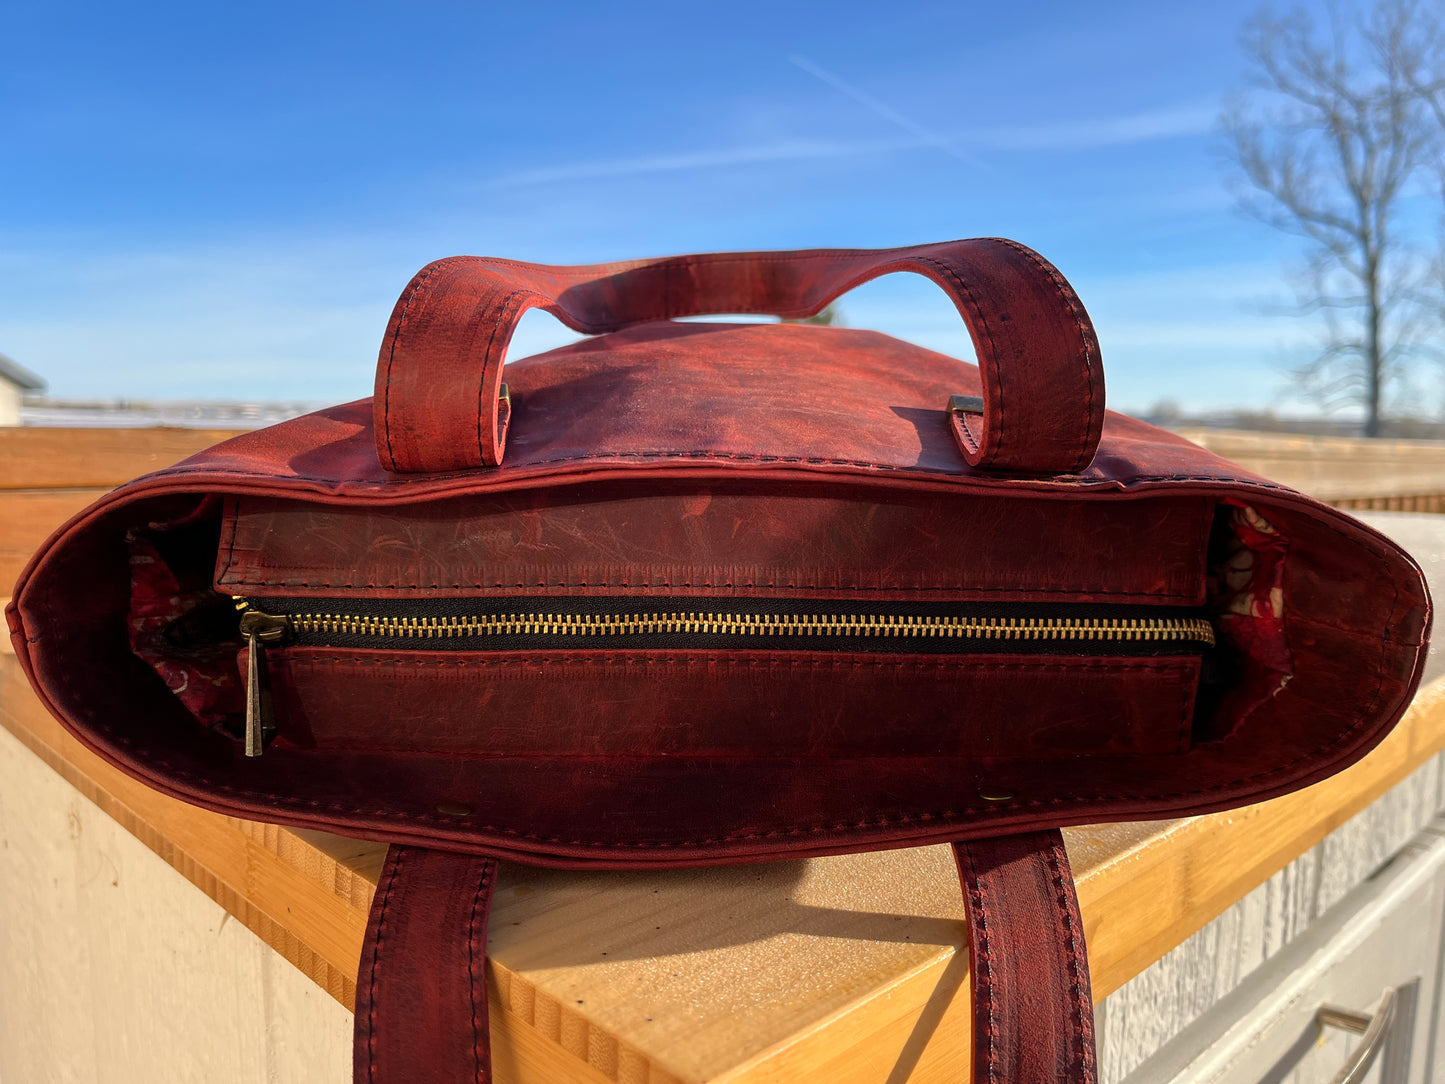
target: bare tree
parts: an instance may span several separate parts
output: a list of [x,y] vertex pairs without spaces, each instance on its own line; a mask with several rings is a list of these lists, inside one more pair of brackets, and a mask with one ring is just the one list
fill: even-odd
[[1365,406],[1365,435],[1379,436],[1386,393],[1420,352],[1427,324],[1421,301],[1428,282],[1426,263],[1400,224],[1401,201],[1415,181],[1438,163],[1442,128],[1432,113],[1430,69],[1441,34],[1434,14],[1415,0],[1380,0],[1366,21],[1349,21],[1332,9],[1327,35],[1321,35],[1303,11],[1279,18],[1265,10],[1246,25],[1242,38],[1250,63],[1252,91],[1227,107],[1223,119],[1228,151],[1247,184],[1239,200],[1246,213],[1305,241],[1305,260],[1297,291],[1300,310],[1322,315],[1327,336],[1321,353],[1295,372],[1303,389],[1328,407],[1352,402]]
[[841,311],[835,302],[830,302],[825,308],[812,316],[796,319],[786,318],[781,322],[788,323],[798,323],[825,326],[846,326]]
[[[1432,20],[1420,27],[1416,35],[1402,39],[1395,48],[1403,75],[1425,105],[1445,143],[1445,32],[1438,21]],[[1445,218],[1442,219],[1437,255],[1432,268],[1434,288],[1428,302],[1436,309],[1440,324],[1445,325]],[[1445,145],[1437,148],[1434,169],[1439,195],[1445,205]]]

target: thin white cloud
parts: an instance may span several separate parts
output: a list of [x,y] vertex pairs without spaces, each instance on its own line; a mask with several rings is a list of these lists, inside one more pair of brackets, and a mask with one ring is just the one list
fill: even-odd
[[923,127],[898,111],[852,85],[803,56],[795,54],[789,57],[790,63],[862,105],[867,109],[906,131],[922,144],[934,147],[961,161],[969,161],[968,157],[959,151],[948,139]]
[[1076,152],[1196,135],[1210,131],[1217,117],[1217,106],[1197,103],[1163,107],[1119,116],[979,129],[951,136],[930,132],[884,104],[861,94],[802,57],[793,57],[793,63],[858,100],[908,133],[907,138],[869,141],[800,140],[569,162],[501,174],[487,183],[490,188],[508,188],[783,163],[859,157],[935,148],[977,166],[981,159],[958,151],[959,143],[980,151],[998,152],[1039,151]]
[[977,132],[975,138],[1001,150],[1050,151],[1072,151],[1098,149],[1203,134],[1213,129],[1218,117],[1218,104],[1197,102],[1180,104],[1117,116],[983,129]]
[[910,148],[919,145],[916,141],[896,141],[854,142],[790,141],[770,144],[721,148],[686,152],[575,162],[505,174],[493,180],[490,187],[514,187],[561,182],[580,181],[769,163],[861,156]]

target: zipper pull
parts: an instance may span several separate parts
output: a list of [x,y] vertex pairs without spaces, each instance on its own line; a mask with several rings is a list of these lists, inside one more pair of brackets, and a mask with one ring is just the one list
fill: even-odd
[[264,657],[264,644],[279,645],[289,639],[293,630],[291,619],[285,616],[271,615],[248,609],[241,616],[240,630],[248,641],[248,672],[244,750],[246,757],[262,756],[265,738],[275,730],[271,709],[271,698]]

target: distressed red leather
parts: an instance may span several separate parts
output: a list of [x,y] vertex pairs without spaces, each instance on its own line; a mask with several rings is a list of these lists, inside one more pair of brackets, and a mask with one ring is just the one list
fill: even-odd
[[487,922],[498,862],[479,856],[461,856],[420,848],[397,846],[390,848],[377,887],[357,979],[353,1050],[354,1080],[359,1084],[469,1084],[491,1080],[487,985],[485,975]]
[[[1419,679],[1431,607],[1419,569],[1391,542],[1345,515],[1141,422],[1106,412],[1099,346],[1078,298],[1046,260],[1010,241],[978,240],[884,251],[724,254],[573,269],[458,257],[426,268],[400,298],[379,355],[376,396],[244,435],[111,493],[59,530],[23,573],[7,615],[18,656],[42,699],[89,748],[154,787],[224,813],[458,853],[411,862],[421,897],[481,868],[466,855],[561,866],[658,867],[789,858],[887,846],[966,842],[974,859],[973,920],[995,931],[973,976],[996,1025],[980,1063],[1001,1079],[1045,1079],[1068,1059],[1075,1076],[1091,1057],[1081,942],[1053,829],[1076,823],[1188,815],[1261,800],[1320,780],[1365,755],[1400,717]],[[1177,607],[1208,613],[1220,643],[1210,656],[867,652],[808,645],[723,650],[697,645],[433,653],[329,644],[282,646],[268,653],[278,730],[263,757],[244,757],[238,726],[248,662],[228,595],[336,606],[579,600],[886,606],[925,604]],[[925,274],[954,300],[976,343],[978,367],[866,331],[792,324],[676,323],[670,317],[721,310],[805,316],[848,287],[890,270]],[[595,338],[505,366],[503,352],[520,313],[537,305]],[[381,910],[401,945],[411,878],[398,872],[396,895],[380,893],[367,951],[386,968]],[[385,1058],[396,1013],[367,1011],[366,1043]],[[441,951],[423,938],[401,956]]]
[[[1182,754],[1190,744],[1200,660],[1187,657],[1084,659],[938,655],[901,657],[850,652],[781,660],[776,652],[684,650],[665,652],[550,651],[440,652],[294,648],[271,652],[280,740],[301,748],[470,757],[631,757],[641,748],[658,757],[1029,757],[1049,759],[1103,753]],[[1020,688],[1036,697],[1074,701],[1067,718],[1055,719],[1016,711]],[[591,710],[577,712],[578,689],[587,689]],[[375,716],[363,731],[355,723],[361,713]],[[486,727],[485,749],[477,736]]]
[[1090,982],[1083,944],[1083,928],[1063,839],[1056,829],[1032,833],[955,843],[954,851],[963,884],[970,930],[970,965],[974,988],[973,1070],[976,1081],[1034,1084],[1059,1081],[1093,1084],[1097,1079]]
[[1070,472],[1088,465],[1097,445],[1104,414],[1103,374],[1093,327],[1072,289],[1053,267],[1025,246],[997,239],[979,239],[872,252],[837,250],[714,254],[580,267],[548,267],[466,256],[432,263],[414,278],[395,308],[382,349],[373,402],[378,459],[387,469],[424,473],[500,464],[510,412],[498,410],[504,354],[522,313],[539,305],[579,332],[604,333],[678,317],[727,312],[807,317],[850,288],[881,275],[905,270],[934,280],[956,305],[975,342],[982,385],[982,410],[955,427],[963,456],[971,465],[1044,473]]
[[[468,502],[463,515],[432,502],[400,508],[236,497],[227,512],[215,583],[233,594],[278,597],[337,594],[356,590],[396,599],[441,590],[451,597],[566,596],[570,595],[828,598],[1006,601],[1038,596],[1040,584],[1080,601],[1197,604],[1205,599],[1205,570],[1196,557],[1210,530],[1213,503],[1198,494],[1172,499],[1164,516],[1155,502],[1012,501],[961,500],[954,494],[869,487],[866,515],[860,515],[857,486],[728,486],[697,481],[685,486],[654,481],[512,491]],[[1131,553],[1131,561],[1099,562],[1079,549],[1081,531],[1094,550]]]

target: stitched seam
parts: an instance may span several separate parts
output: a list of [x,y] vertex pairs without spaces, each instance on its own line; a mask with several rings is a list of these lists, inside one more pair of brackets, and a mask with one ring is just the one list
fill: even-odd
[[389,852],[389,872],[377,917],[377,933],[372,949],[371,968],[369,978],[367,1036],[369,1060],[368,1079],[374,1081],[376,1077],[377,1038],[376,1033],[376,1009],[377,973],[383,945],[387,912],[396,878],[405,853],[404,849],[396,849],[394,853]]
[[[629,581],[613,583],[606,581],[547,581],[420,583],[367,583],[302,580],[289,576],[279,580],[241,578],[247,574],[279,568],[294,572],[295,565],[276,566],[253,561],[251,568],[228,579],[233,567],[232,559],[241,515],[241,497],[235,497],[232,517],[230,550],[217,582],[240,587],[312,587],[357,589],[440,589],[444,588],[509,589],[565,588],[690,589],[745,589],[774,592],[802,590],[831,593],[940,591],[989,592],[1025,592],[1029,594],[1080,594],[1138,598],[1153,600],[1168,599],[1194,601],[1198,591],[1150,592],[1106,589],[1088,585],[1057,588],[1046,588],[944,584],[827,585],[803,583],[714,582],[670,581],[633,583]],[[1199,499],[1202,529],[1207,528],[1212,513],[1208,499]]]
[[233,507],[230,537],[224,564],[218,577],[218,582],[225,582],[226,575],[230,573],[233,567],[235,549],[241,518],[240,506],[242,498],[239,496],[231,498]]
[[[919,262],[934,267],[954,282],[957,288],[968,300],[977,316],[981,333],[988,344],[991,357],[989,365],[993,372],[998,398],[996,408],[990,412],[993,420],[993,428],[997,436],[992,452],[980,460],[977,467],[987,467],[997,459],[999,451],[1004,448],[1004,400],[1002,370],[995,340],[990,330],[984,310],[969,287],[951,266],[935,258],[920,255],[913,258]],[[980,372],[984,369],[983,360],[980,358]]]
[[[982,813],[1064,806],[1105,801],[1172,801],[1199,797],[1283,774],[1330,747],[1324,744],[1277,768],[1198,789],[1151,794],[1088,794],[1046,799],[1028,799],[913,814],[755,832],[735,833],[695,840],[656,842],[625,842],[572,839],[528,833],[497,825],[474,826],[476,830],[542,843],[612,850],[664,850],[822,834],[938,821],[947,822]],[[325,802],[239,787],[211,779],[157,757],[104,723],[93,723],[115,744],[130,750],[139,759],[176,778],[190,780],[216,792],[237,795],[243,800],[266,799],[271,806],[386,818],[397,821],[455,827],[455,817],[411,813],[399,810],[358,807],[337,802]],[[1345,737],[1360,729],[1371,716],[1372,704],[1354,725],[1342,733]]]
[[[485,1084],[484,1060],[489,1061],[488,1045],[485,1039],[489,1023],[485,1017],[485,947],[482,951],[483,966],[480,975],[476,965],[479,936],[479,914],[483,901],[490,893],[492,876],[496,867],[494,862],[489,859],[483,861],[482,870],[474,900],[468,929],[468,967],[473,1035],[473,1047],[476,1080],[481,1084]],[[477,993],[479,986],[482,991],[482,1014],[480,1021]]]
[[490,403],[490,413],[483,399],[488,381],[487,376],[493,366],[503,364],[503,358],[493,356],[497,338],[505,320],[513,329],[518,314],[509,315],[508,311],[514,300],[536,292],[526,289],[519,289],[507,296],[503,301],[490,335],[481,370],[477,399],[477,433],[478,465],[485,464],[488,450],[484,446],[488,435],[485,431],[487,419],[491,419],[491,438],[494,448],[498,442],[497,401]]
[[833,586],[803,583],[705,582],[695,583],[691,581],[649,583],[594,581],[557,581],[470,583],[397,583],[366,583],[300,580],[288,577],[280,580],[252,579],[221,579],[228,586],[253,587],[305,587],[361,589],[434,589],[449,588],[506,589],[573,588],[577,589],[616,588],[657,590],[690,589],[744,589],[774,592],[803,591],[835,593],[944,591],[972,594],[979,592],[1121,596],[1153,600],[1158,599],[1192,600],[1197,596],[1192,592],[1165,593],[1104,589],[1088,586],[1060,588],[987,587],[965,586],[961,584],[885,585],[851,585]]
[[1081,955],[1083,951],[1075,926],[1073,909],[1070,905],[1070,888],[1065,884],[1058,852],[1063,849],[1063,838],[1055,828],[1049,833],[1052,837],[1046,851],[1046,857],[1055,888],[1055,899],[1066,935],[1071,1000],[1073,1035],[1071,1042],[1073,1049],[1072,1065],[1084,1069],[1087,1061],[1084,1019],[1084,978],[1081,972]]
[[[734,833],[696,840],[656,842],[599,841],[545,836],[496,825],[474,825],[474,830],[542,843],[610,850],[671,850],[679,848],[785,838],[937,821],[950,822],[959,818],[984,813],[1108,801],[1170,800],[1197,797],[1283,773],[1326,747],[1322,746],[1280,768],[1193,791],[1174,791],[1161,794],[1095,794],[966,806],[941,811],[778,829],[765,832]],[[107,726],[96,724],[116,744],[131,750],[139,758],[179,779],[191,780],[217,792],[237,795],[244,799],[266,798],[270,805],[345,814],[387,818],[398,821],[450,827],[457,826],[455,817],[410,813],[399,810],[358,807],[336,802],[325,802],[248,789],[216,781],[152,756]]]
[[[509,652],[506,659],[467,660],[445,659],[380,659],[365,655],[343,654],[323,656],[296,653],[306,648],[278,648],[267,654],[294,669],[316,663],[340,663],[377,667],[467,667],[494,668],[523,665],[536,666],[579,664],[744,667],[751,669],[766,667],[851,669],[859,668],[958,671],[959,663],[941,662],[853,660],[829,658],[738,659],[725,656],[638,655],[629,657],[602,655],[569,655],[551,658],[527,653]],[[1058,663],[988,663],[989,670],[1014,670],[1040,672],[1055,670],[1070,672],[1093,670],[1180,674],[1185,664],[1147,663],[1124,661],[1116,663],[1088,659],[1076,664]]]
[[975,947],[974,958],[979,971],[975,983],[975,1021],[979,1020],[977,999],[983,995],[987,1008],[984,1032],[984,1060],[990,1081],[997,1081],[996,1020],[997,999],[992,984],[989,932],[987,928],[986,907],[982,882],[979,878],[969,842],[955,845],[962,851],[969,869],[967,889],[973,900],[970,935]]
[[1093,376],[1097,363],[1093,348],[1093,338],[1085,324],[1087,315],[1079,298],[1062,274],[1034,251],[1014,241],[1002,237],[995,240],[1018,251],[1033,262],[1047,275],[1072,315],[1083,346],[1082,358],[1084,366],[1085,386],[1087,398],[1084,422],[1080,439],[1080,447],[1075,459],[1075,469],[1081,469],[1087,464],[1086,457],[1093,418],[1094,383]]
[[979,446],[964,417],[959,413],[954,413],[951,420],[955,433],[967,446],[970,450],[976,453],[979,451]]
[[[541,467],[601,459],[673,459],[730,461],[852,467],[897,473],[903,476],[956,478],[977,485],[982,479],[972,470],[921,467],[822,457],[763,455],[711,451],[669,452],[604,451],[521,463],[509,469],[527,481],[537,475],[527,473]],[[1101,476],[1081,483],[1076,476],[1062,476],[1069,492],[1083,492],[1106,489],[1128,491],[1142,483],[1159,481],[1212,483],[1221,487],[1246,486],[1253,490],[1274,491],[1298,498],[1302,494],[1290,487],[1266,480],[1224,475],[1193,475],[1157,474],[1134,476],[1123,482]],[[270,481],[285,480],[306,481],[334,487],[353,480],[296,473],[280,476],[273,472],[214,466],[182,467],[178,466],[133,480],[129,485],[150,479],[202,475],[261,478]],[[416,484],[432,481],[453,480],[471,473],[467,471],[448,472],[418,472],[402,484]],[[396,485],[395,481],[378,480],[359,484],[381,491]],[[485,484],[469,488],[468,493],[485,492],[492,487]],[[990,489],[1003,489],[1002,480],[995,476]],[[1029,481],[1041,480],[1030,476]]]
[[[488,660],[443,660],[378,659],[360,655],[315,656],[294,654],[298,649],[289,647],[287,655],[275,660],[295,669],[318,663],[351,664],[359,667],[476,668],[487,669],[522,666],[552,666],[581,665],[694,667],[699,666],[758,669],[762,668],[857,669],[867,668],[918,671],[958,671],[958,663],[885,662],[795,658],[772,660],[740,660],[723,657],[638,656],[621,658],[605,656],[580,655],[551,658],[528,654],[515,658]],[[1039,673],[1051,671],[1074,672],[1092,670],[1179,674],[1181,666],[1134,664],[1102,664],[1091,660],[1077,665],[1062,664],[990,663],[988,669]]]
[[426,285],[445,267],[457,261],[450,259],[436,262],[424,277],[420,278],[413,287],[399,315],[396,329],[392,336],[388,356],[383,402],[384,433],[389,464],[393,469],[396,463],[391,436],[390,392],[394,362],[406,317],[412,305]]

